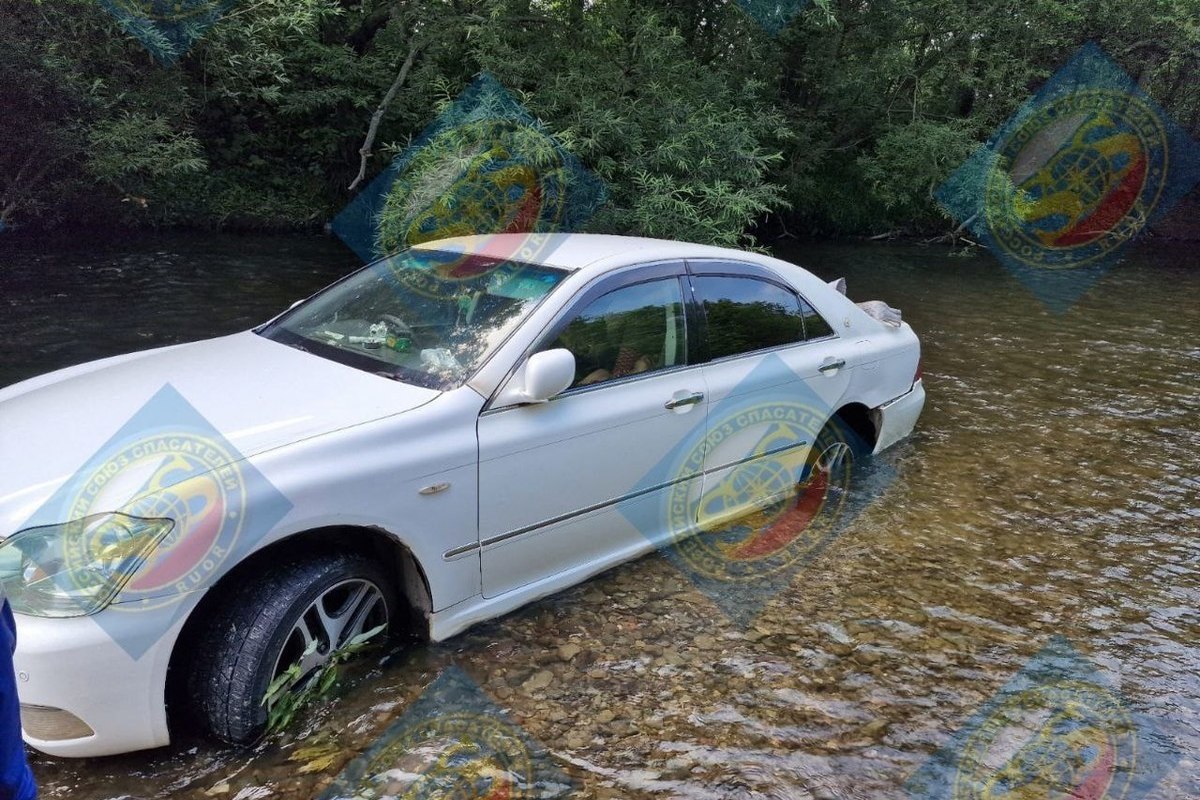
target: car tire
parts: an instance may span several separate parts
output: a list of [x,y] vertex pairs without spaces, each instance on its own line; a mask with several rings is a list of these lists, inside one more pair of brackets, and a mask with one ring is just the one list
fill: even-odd
[[824,426],[818,434],[810,451],[810,460],[806,467],[805,479],[807,476],[807,470],[812,468],[814,459],[826,460],[831,456],[848,471],[861,462],[870,454],[872,446],[860,436],[848,422],[837,414],[828,419]]
[[229,744],[244,745],[257,741],[265,731],[268,714],[263,701],[271,681],[303,656],[305,640],[323,640],[317,650],[304,659],[306,673],[298,683],[316,674],[331,652],[358,634],[382,624],[400,622],[399,607],[392,581],[382,567],[364,554],[342,552],[317,552],[280,564],[258,578],[241,582],[215,606],[198,640],[188,685],[194,717],[209,735]]

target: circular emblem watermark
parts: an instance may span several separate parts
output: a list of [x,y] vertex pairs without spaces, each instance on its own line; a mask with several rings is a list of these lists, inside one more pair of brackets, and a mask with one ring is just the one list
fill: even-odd
[[[793,569],[819,549],[835,529],[849,494],[854,449],[839,424],[806,405],[787,403],[767,403],[736,411],[708,426],[705,438],[688,449],[681,462],[680,474],[696,474],[704,463],[722,463],[734,465],[716,475],[715,486],[706,482],[698,499],[696,481],[674,483],[668,495],[669,528],[678,535],[670,547],[695,573],[718,581],[752,581]],[[692,536],[698,514],[700,531]]]
[[1136,94],[1102,89],[1091,89],[1068,94],[1040,106],[996,148],[996,162],[988,174],[985,191],[984,214],[991,233],[1000,248],[1026,265],[1043,268],[1074,268],[1102,258],[1140,233],[1153,213],[1164,187],[1168,163],[1168,135],[1154,108]]
[[118,11],[134,16],[145,18],[159,22],[178,23],[201,17],[208,18],[220,13],[230,4],[230,0],[109,0]]
[[[117,511],[136,517],[172,519],[174,528],[154,549],[133,579],[122,589],[119,607],[143,610],[167,604],[183,593],[204,585],[227,558],[242,530],[247,489],[235,456],[214,437],[190,432],[153,434],[124,444],[88,473],[70,500],[71,520]],[[72,572],[85,570],[113,546],[102,526],[83,536],[70,538],[65,559]],[[124,605],[126,600],[141,600],[138,604]]]
[[527,796],[537,780],[533,755],[517,729],[501,720],[484,714],[457,712],[417,722],[404,728],[401,734],[372,756],[364,768],[358,790],[371,786],[383,796],[415,800],[462,798],[481,798],[485,800],[507,800]]
[[557,231],[566,213],[567,168],[562,152],[551,138],[532,125],[515,120],[491,119],[458,125],[440,133],[419,148],[393,184],[381,218],[380,250],[384,252],[456,236],[525,233],[516,239],[489,238],[467,250],[447,251],[425,270],[397,270],[397,277],[407,288],[432,298],[459,297],[467,283],[475,282],[507,261],[537,262],[550,240],[542,231]]
[[1121,800],[1126,797],[1136,773],[1137,743],[1135,724],[1117,697],[1105,688],[1091,683],[1067,680],[1029,688],[1005,698],[965,742],[953,788],[953,800],[987,800],[1020,797],[1059,798],[1063,800]]

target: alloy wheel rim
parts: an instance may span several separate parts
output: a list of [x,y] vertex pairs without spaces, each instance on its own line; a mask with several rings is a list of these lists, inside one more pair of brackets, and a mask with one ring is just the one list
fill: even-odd
[[301,669],[292,686],[300,686],[316,675],[336,651],[364,632],[388,623],[388,612],[383,593],[375,583],[365,579],[349,579],[340,582],[322,592],[295,621],[276,659],[271,675],[272,682],[298,661]]

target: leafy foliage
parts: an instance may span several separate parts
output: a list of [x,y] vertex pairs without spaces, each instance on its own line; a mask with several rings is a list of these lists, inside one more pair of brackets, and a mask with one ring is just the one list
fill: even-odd
[[945,122],[919,119],[906,124],[890,127],[881,133],[872,151],[859,157],[857,165],[874,198],[882,207],[885,218],[894,224],[932,224],[938,220],[931,213],[930,203],[935,189],[944,181],[948,173],[964,161],[977,145],[960,119]]
[[[473,46],[481,64],[510,86],[525,89],[530,109],[557,129],[560,139],[601,177],[610,190],[610,202],[590,226],[596,230],[626,232],[733,245],[758,217],[784,205],[780,188],[769,180],[769,170],[783,158],[771,147],[789,136],[782,116],[771,108],[765,85],[745,75],[715,71],[694,58],[686,37],[643,3],[615,0],[604,5],[605,14],[587,14],[558,41],[497,27],[481,33]],[[565,51],[570,63],[560,65]]]
[[144,190],[145,183],[160,177],[202,172],[207,166],[200,144],[192,132],[175,130],[165,118],[140,112],[125,111],[99,121],[88,131],[87,168],[97,179],[108,182],[126,192]]
[[775,36],[734,0],[257,0],[235,4],[189,48],[165,62],[94,0],[0,0],[0,98],[7,120],[0,149],[0,223],[37,225],[118,223],[300,227],[321,225],[347,203],[370,119],[411,55],[410,71],[382,112],[368,160],[368,178],[383,169],[482,71],[496,76],[565,148],[605,182],[609,204],[590,221],[590,229],[747,244],[747,232],[870,233],[895,229],[944,229],[951,225],[930,198],[930,190],[1086,41],[1095,40],[1188,130],[1200,134],[1200,1],[1156,0],[1135,4],[1106,0],[899,0],[889,3],[830,0],[808,3]]

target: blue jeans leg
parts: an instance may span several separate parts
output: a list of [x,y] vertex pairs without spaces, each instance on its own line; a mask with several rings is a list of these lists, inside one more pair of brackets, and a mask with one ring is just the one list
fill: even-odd
[[18,698],[12,657],[16,644],[16,632],[15,623],[9,603],[5,598],[0,615],[0,800],[33,800],[37,793],[34,779],[26,758],[25,746],[21,736]]

